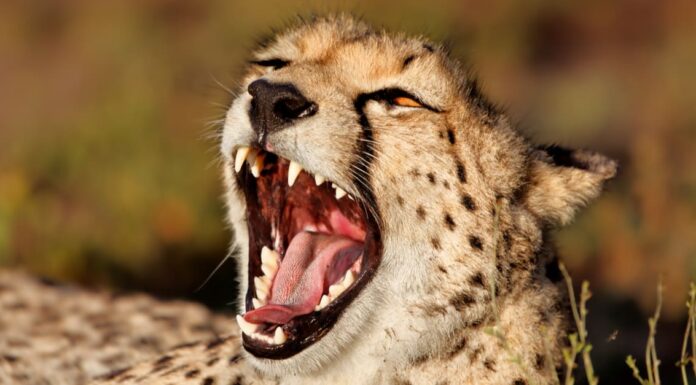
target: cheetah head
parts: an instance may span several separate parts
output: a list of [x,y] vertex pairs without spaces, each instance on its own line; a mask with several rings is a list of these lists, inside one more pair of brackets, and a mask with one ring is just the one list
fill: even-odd
[[486,319],[491,298],[489,287],[502,279],[495,275],[506,271],[507,265],[496,268],[496,246],[503,238],[512,245],[502,259],[514,249],[533,251],[542,247],[544,227],[569,222],[575,210],[599,193],[603,181],[614,175],[615,163],[595,153],[532,147],[496,109],[479,96],[475,85],[442,48],[424,39],[380,32],[350,17],[338,16],[309,21],[281,34],[255,52],[237,96],[227,113],[222,142],[229,220],[235,231],[241,290],[240,324],[244,347],[253,365],[270,374],[307,374],[367,355],[375,362],[432,354],[447,341],[453,330]]

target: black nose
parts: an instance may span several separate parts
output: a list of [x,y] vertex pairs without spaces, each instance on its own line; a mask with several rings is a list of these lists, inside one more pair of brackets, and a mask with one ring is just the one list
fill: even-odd
[[284,83],[275,84],[264,80],[257,80],[248,85],[248,92],[253,98],[251,102],[250,117],[253,128],[259,133],[263,135],[283,128],[289,125],[296,120],[302,118],[310,116],[315,114],[317,110],[317,105],[305,98],[297,88],[290,84]]

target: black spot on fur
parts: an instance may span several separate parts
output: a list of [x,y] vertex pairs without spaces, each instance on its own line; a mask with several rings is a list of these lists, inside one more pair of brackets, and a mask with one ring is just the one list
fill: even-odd
[[479,287],[485,287],[485,283],[483,274],[481,272],[477,272],[477,273],[470,277],[469,282],[471,285]]
[[540,371],[544,369],[545,365],[545,356],[537,353],[535,357],[535,361],[534,366],[536,370]]
[[447,269],[443,266],[442,265],[438,265],[437,267],[439,271],[445,274],[449,273],[448,272]]
[[469,355],[469,359],[471,362],[472,363],[476,362],[483,351],[483,348],[479,346],[471,351]]
[[155,361],[154,365],[150,373],[155,373],[166,369],[171,365],[173,357],[169,355],[164,355],[159,358],[159,359]]
[[218,362],[219,362],[220,358],[218,357],[212,357],[206,362],[206,366],[210,367],[214,365]]
[[418,206],[416,210],[417,215],[420,220],[424,220],[426,216],[426,212],[422,206]]
[[242,357],[241,355],[237,354],[238,355],[231,356],[228,362],[231,366],[236,364],[241,361]]
[[441,246],[439,238],[435,237],[434,236],[431,240],[431,243],[434,249],[439,250],[441,249]]
[[465,168],[461,161],[458,159],[455,160],[456,169],[456,173],[458,178],[461,183],[466,183],[467,181],[467,177]]
[[1,359],[4,361],[11,363],[15,363],[15,362],[19,361],[19,357],[9,354],[3,354],[0,358]]
[[451,299],[450,297],[449,303],[458,310],[462,310],[462,308],[467,307],[471,305],[476,303],[475,298],[467,291],[465,290],[455,294]]
[[201,342],[197,341],[192,341],[194,342],[189,342],[180,344],[173,347],[172,349],[180,349],[192,347],[197,345]]
[[242,378],[241,376],[237,376],[234,380],[230,382],[230,385],[242,385]]
[[132,368],[128,367],[127,368],[123,368],[115,370],[112,371],[100,377],[100,379],[107,380],[112,380],[121,377],[127,373]]
[[410,171],[410,174],[415,177],[419,177],[421,175],[419,170],[415,168]]
[[444,187],[448,190],[450,189],[450,185],[448,181],[447,180],[443,180],[443,187]]
[[429,52],[431,53],[434,52],[434,48],[429,44],[423,44],[423,48]]
[[450,359],[454,357],[463,351],[466,347],[468,342],[466,337],[462,337],[452,349],[449,353],[449,357]]
[[155,360],[155,365],[160,365],[170,361],[173,359],[173,356],[169,355],[162,355],[156,362]]
[[481,240],[479,237],[475,236],[469,236],[469,243],[474,249],[481,250],[483,249],[483,245]]
[[456,224],[453,219],[449,213],[445,213],[444,220],[445,223],[449,230],[452,231],[456,228]]
[[225,339],[219,338],[216,339],[211,341],[206,345],[206,350],[210,350],[220,346],[221,345],[225,342]]
[[513,385],[527,385],[527,382],[523,379],[517,379],[513,381]]
[[403,62],[402,66],[402,70],[404,70],[408,65],[412,63],[415,58],[415,55],[411,55],[407,57],[406,57]]
[[397,195],[397,204],[398,202],[399,206],[403,206],[404,202],[404,200],[402,196],[401,195]]
[[201,385],[214,385],[215,383],[215,379],[212,377],[205,377],[201,383]]
[[427,177],[429,181],[431,184],[435,184],[436,182],[435,176],[432,172],[428,172],[430,173],[427,173]]
[[200,375],[200,370],[196,369],[193,369],[188,371],[183,375],[187,378],[195,378]]
[[447,130],[448,141],[449,139],[450,144],[454,145],[456,142],[455,134],[453,130],[451,128]]
[[496,362],[495,360],[491,358],[487,358],[484,362],[483,364],[485,368],[489,371],[493,371],[494,372],[496,371],[495,366],[496,366]]
[[470,211],[474,211],[476,210],[476,206],[474,201],[472,197],[468,194],[464,193],[461,198],[461,202],[464,207],[468,210]]

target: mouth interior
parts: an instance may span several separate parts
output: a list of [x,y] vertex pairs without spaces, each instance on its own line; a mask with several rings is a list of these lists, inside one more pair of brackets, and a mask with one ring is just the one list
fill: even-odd
[[296,343],[293,350],[300,349],[322,336],[361,287],[367,272],[372,270],[368,261],[373,259],[366,247],[369,228],[363,208],[349,195],[332,183],[303,171],[297,171],[300,165],[267,152],[252,149],[248,158],[249,168],[239,174],[247,198],[250,242],[249,275],[249,290],[247,294],[246,312],[240,325],[249,339],[245,338],[245,346],[252,345],[258,350]]

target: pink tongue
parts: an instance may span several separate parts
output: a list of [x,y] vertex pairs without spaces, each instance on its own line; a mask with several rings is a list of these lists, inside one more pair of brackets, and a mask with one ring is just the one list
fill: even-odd
[[306,232],[300,232],[291,241],[274,280],[268,304],[246,313],[244,319],[250,322],[261,323],[285,324],[294,317],[312,312],[323,294],[325,288],[337,281],[360,256],[364,245],[347,237],[336,235],[330,235]]

